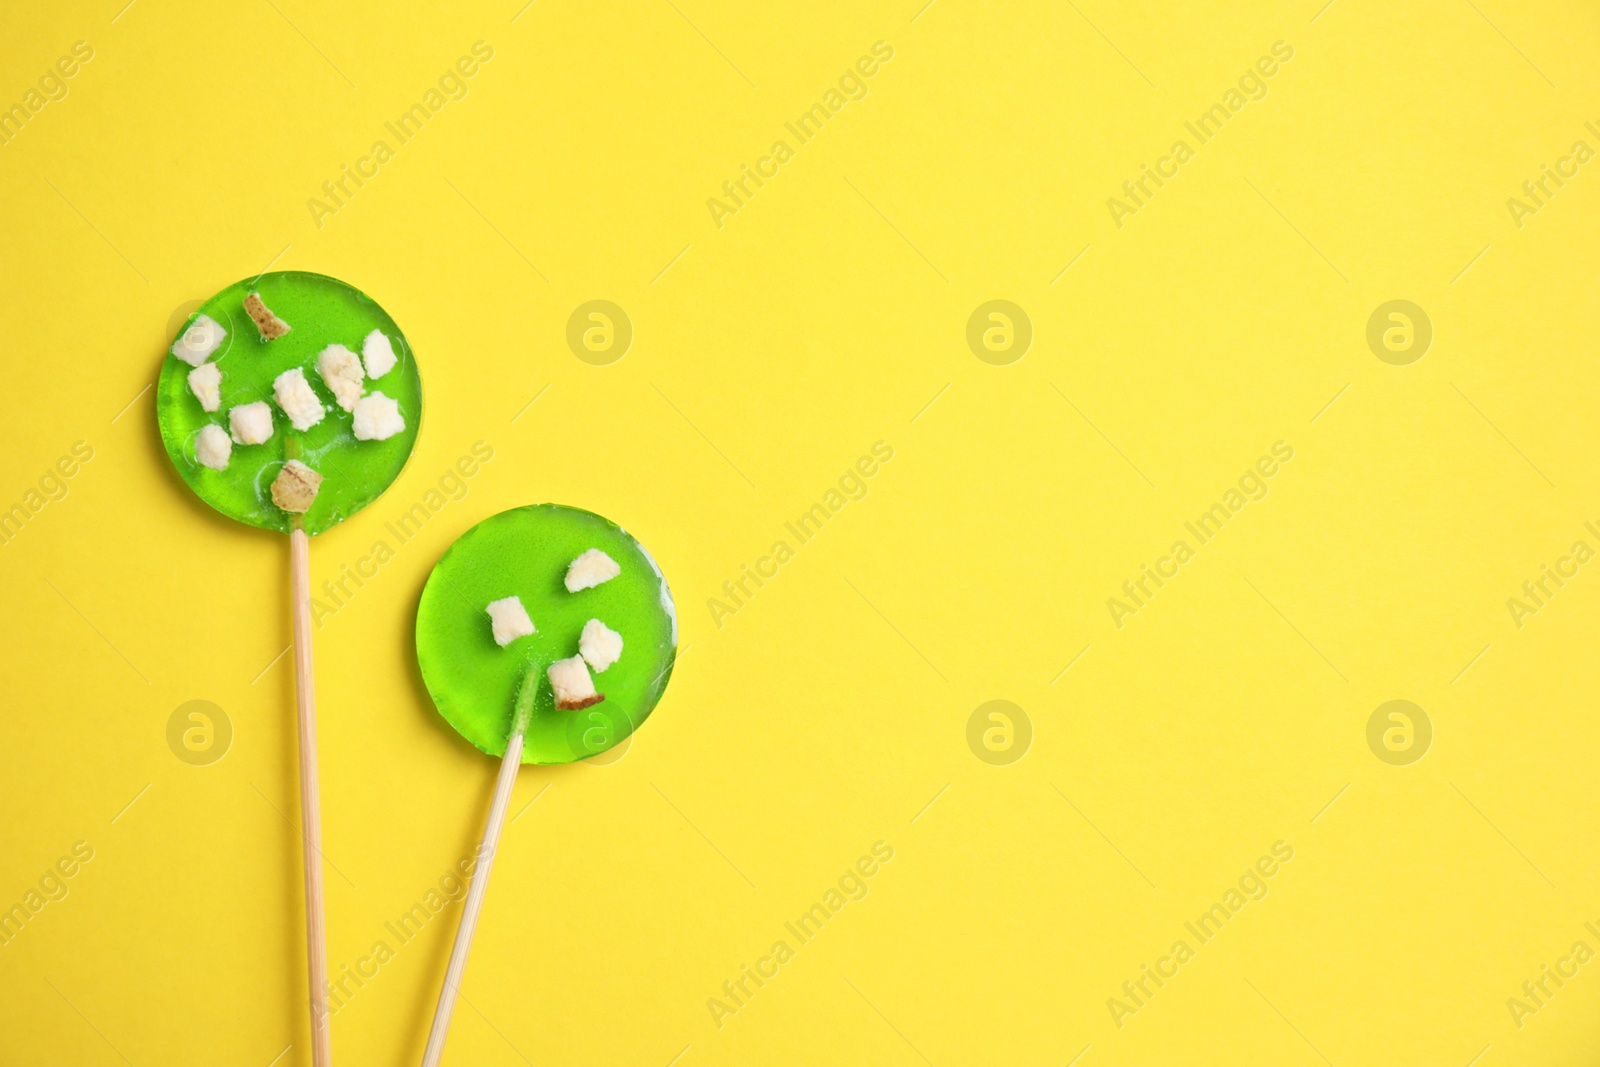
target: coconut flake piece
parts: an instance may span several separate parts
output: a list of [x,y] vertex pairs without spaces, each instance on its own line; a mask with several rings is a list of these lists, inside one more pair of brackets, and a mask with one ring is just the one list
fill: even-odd
[[317,359],[317,371],[344,411],[351,412],[361,398],[363,387],[363,372],[360,361],[356,354],[344,345],[335,343],[323,349]]
[[227,432],[215,424],[207,424],[200,431],[195,441],[196,460],[202,465],[215,470],[222,470],[227,468],[231,454],[232,443]]
[[214,363],[207,363],[196,367],[188,373],[187,380],[191,390],[205,412],[216,412],[220,405],[220,385],[222,377],[219,366]]
[[611,629],[598,619],[590,619],[585,625],[580,638],[580,653],[591,669],[598,673],[606,670],[619,659],[623,649],[623,639],[619,633]]
[[588,669],[582,656],[576,656],[556,661],[546,669],[554,694],[556,707],[561,710],[576,710],[588,707],[604,700],[604,696],[596,692]]
[[323,479],[322,475],[316,472],[299,460],[288,460],[270,487],[273,502],[285,511],[304,514],[312,506]]
[[263,341],[271,341],[290,332],[291,327],[264,305],[258,293],[252,292],[244,299],[243,306],[255,324]]
[[307,381],[301,368],[295,367],[278,375],[274,381],[274,393],[277,403],[289,417],[296,430],[303,432],[318,424],[326,414],[325,408]]
[[233,442],[242,445],[253,445],[263,443],[271,438],[273,434],[271,409],[265,401],[260,401],[235,407],[229,411],[229,419]]
[[485,609],[491,620],[493,637],[498,646],[504,647],[517,638],[535,634],[537,630],[519,598],[513,595],[489,603]]
[[357,440],[385,440],[405,430],[405,421],[399,410],[398,402],[379,391],[375,391],[360,399],[355,407],[353,421],[353,433]]
[[376,379],[384,376],[393,368],[398,360],[389,338],[379,330],[373,330],[363,341],[362,356],[368,379]]
[[576,592],[602,584],[620,575],[620,565],[601,550],[590,548],[571,562],[565,577],[565,587],[570,592]]
[[194,366],[203,364],[221,344],[227,333],[226,329],[208,316],[200,313],[174,342],[170,350],[172,355]]

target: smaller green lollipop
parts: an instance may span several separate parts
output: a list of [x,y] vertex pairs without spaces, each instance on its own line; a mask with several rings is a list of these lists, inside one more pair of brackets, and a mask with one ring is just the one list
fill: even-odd
[[411,454],[421,416],[421,383],[411,350],[393,320],[363,292],[333,278],[306,272],[275,272],[235,283],[213,296],[192,316],[173,343],[158,380],[156,410],[162,441],[179,476],[211,507],[241,523],[289,534],[313,1060],[317,1067],[328,1067],[331,1057],[326,973],[309,579],[309,540],[368,505],[395,480]]
[[436,564],[421,593],[416,624],[417,653],[423,680],[441,715],[475,747],[502,758],[493,800],[424,1057],[424,1067],[438,1065],[520,764],[563,764],[600,754],[627,739],[652,712],[670,678],[676,655],[678,621],[665,577],[645,549],[622,528],[589,511],[546,503],[513,509],[484,520],[461,536]]

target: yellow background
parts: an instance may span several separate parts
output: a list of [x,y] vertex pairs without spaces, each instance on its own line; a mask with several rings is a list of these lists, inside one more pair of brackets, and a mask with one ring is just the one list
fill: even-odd
[[[453,1064],[964,1064],[1568,1064],[1600,1046],[1600,965],[1589,964],[1519,1030],[1505,1003],[1600,920],[1593,635],[1600,620],[1600,567],[1590,564],[1519,630],[1505,603],[1599,519],[1595,163],[1518,229],[1505,203],[1600,120],[1596,22],[1586,4],[1473,0],[1118,5],[1107,2],[759,5],[688,0],[353,6],[112,0],[91,5],[9,5],[0,19],[0,104],[16,103],[80,39],[95,55],[0,153],[0,338],[8,381],[0,438],[0,506],[10,508],[79,440],[95,457],[0,552],[7,713],[0,720],[0,907],[18,902],[77,840],[95,856],[0,954],[0,1062],[19,1064],[309,1064],[301,905],[285,542],[210,515],[167,469],[146,387],[193,302],[270,266],[332,273],[372,293],[405,329],[422,366],[428,407],[413,462],[376,505],[313,543],[314,582],[336,577],[480,440],[495,457],[316,634],[330,961],[353,965],[477,841],[496,767],[438,723],[414,671],[411,613],[428,568],[468,525],[506,507],[551,499],[612,516],[651,547],[678,595],[684,655],[663,703],[620,762],[523,771],[449,1045]],[[333,1019],[340,1063],[416,1062],[460,906],[430,921]],[[1116,628],[1105,604],[1279,439],[1296,458],[1138,614]],[[1105,203],[1281,39],[1295,58],[1120,230]],[[881,39],[895,57],[720,230],[705,203]],[[708,1003],[880,839],[895,859],[736,1015],[715,1025]],[[895,458],[736,615],[712,624],[711,599],[880,439]],[[1280,839],[1295,858],[1136,1015],[1116,1026],[1106,1005]],[[480,39],[495,58],[320,229],[306,205]],[[625,308],[636,338],[620,363],[588,366],[564,342],[572,309],[597,297]],[[991,367],[966,347],[967,316],[991,298],[1023,306],[1036,336],[1020,362]],[[1435,339],[1419,363],[1391,367],[1366,347],[1367,317],[1392,298],[1425,308]],[[1420,762],[1391,767],[1367,748],[1367,717],[1391,698],[1423,706],[1435,738]],[[236,735],[220,763],[191,767],[167,747],[168,716],[194,698],[223,707]],[[1023,707],[1034,735],[1023,760],[993,767],[968,750],[968,717],[993,698]]]

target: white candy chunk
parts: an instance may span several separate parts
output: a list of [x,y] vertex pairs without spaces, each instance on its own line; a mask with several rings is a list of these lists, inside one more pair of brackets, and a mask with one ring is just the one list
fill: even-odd
[[603,700],[603,695],[597,693],[583,658],[579,655],[552,663],[547,670],[555,698],[556,708],[563,710],[575,710],[590,706]]
[[220,405],[220,385],[222,377],[219,366],[213,362],[198,366],[187,374],[187,379],[190,387],[205,412],[216,412]]
[[620,566],[604,552],[597,549],[589,549],[583,553],[570,564],[565,577],[565,587],[570,592],[576,592],[602,584],[620,575]]
[[395,365],[397,358],[389,338],[379,330],[374,330],[364,339],[362,355],[368,379],[377,379],[387,374]]
[[296,430],[303,432],[310,429],[322,420],[326,413],[322,403],[310,386],[300,368],[296,367],[281,373],[274,381],[274,393],[278,404],[289,417]]
[[353,435],[359,440],[384,440],[404,430],[405,422],[399,410],[398,402],[379,391],[375,391],[360,399],[355,406],[353,420]]
[[272,414],[269,406],[264,400],[235,407],[228,412],[233,442],[242,445],[262,444],[273,436]]
[[598,619],[590,619],[585,625],[580,638],[580,653],[582,657],[595,672],[603,672],[620,658],[623,648],[623,639],[619,633],[611,629]]
[[356,354],[342,344],[330,344],[318,355],[317,370],[328,388],[334,395],[341,408],[347,412],[352,411],[361,397],[363,386],[363,370],[359,359]]
[[201,314],[181,333],[171,347],[171,354],[193,366],[200,366],[220,345],[228,332],[208,315]]
[[535,634],[537,630],[517,595],[490,602],[485,609],[491,619],[493,637],[498,646],[503,647],[519,637]]
[[222,470],[227,468],[231,454],[232,443],[227,433],[221,427],[214,424],[207,424],[200,431],[195,441],[196,460],[201,464],[214,470]]

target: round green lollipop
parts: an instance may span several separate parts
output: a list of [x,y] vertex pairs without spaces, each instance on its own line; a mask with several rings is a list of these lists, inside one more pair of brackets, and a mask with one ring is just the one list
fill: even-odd
[[[481,522],[461,536],[437,563],[421,593],[416,626],[417,654],[424,681],[441,715],[473,745],[493,756],[505,755],[514,700],[530,665],[541,671],[522,754],[523,763],[561,764],[596,755],[627,739],[652,711],[670,677],[676,650],[676,618],[666,581],[645,549],[623,529],[592,512],[551,504],[511,509]],[[623,637],[622,656],[592,679],[605,700],[581,710],[559,711],[544,669],[557,660],[579,655],[581,633],[592,618]],[[486,605],[510,596],[517,596],[538,631],[501,647],[494,639]],[[616,578],[576,593],[568,592],[564,580],[570,563],[591,548],[605,553],[622,568]]]
[[[421,381],[410,347],[391,317],[364,293],[332,277],[306,272],[275,272],[231,285],[211,298],[189,319],[173,347],[190,358],[168,354],[157,387],[157,413],[164,445],[178,473],[205,502],[223,514],[253,526],[287,533],[297,525],[295,515],[274,504],[270,488],[287,459],[298,459],[324,478],[314,500],[297,524],[310,535],[321,533],[368,505],[396,479],[412,452],[422,413]],[[369,378],[363,365],[360,390],[395,400],[404,428],[384,439],[357,439],[354,413],[342,406],[318,370],[321,354],[331,345],[341,345],[359,357],[373,330],[388,340],[395,361],[383,374]],[[298,431],[277,401],[274,385],[280,375],[298,368],[321,407],[321,418],[307,429]],[[232,433],[231,412],[256,403],[266,404],[272,418],[271,435],[263,444],[244,444]],[[209,425],[229,435],[231,451],[224,469],[214,469],[201,461],[201,435]],[[244,304],[252,292],[290,331],[265,340]],[[212,412],[207,410],[189,377],[208,366],[221,373]],[[226,331],[217,338],[211,323]]]
[[369,504],[395,480],[412,452],[421,416],[421,384],[413,354],[392,318],[361,291],[330,277],[306,272],[275,272],[237,283],[212,296],[186,323],[167,356],[157,384],[156,414],[164,445],[180,477],[212,508],[243,523],[289,534],[300,767],[302,828],[313,1060],[318,1067],[331,1063],[325,946],[310,611],[309,536],[321,533]]
[[[519,765],[523,763],[563,764],[599,754],[627,739],[652,712],[670,678],[677,647],[677,618],[666,580],[646,550],[621,527],[591,512],[545,503],[513,509],[488,518],[462,535],[436,564],[421,593],[416,624],[417,653],[424,682],[441,715],[474,746],[502,760],[494,797],[422,1064],[431,1067],[439,1062]],[[621,638],[620,654],[601,629]],[[502,618],[492,621],[490,605],[498,603]]]

